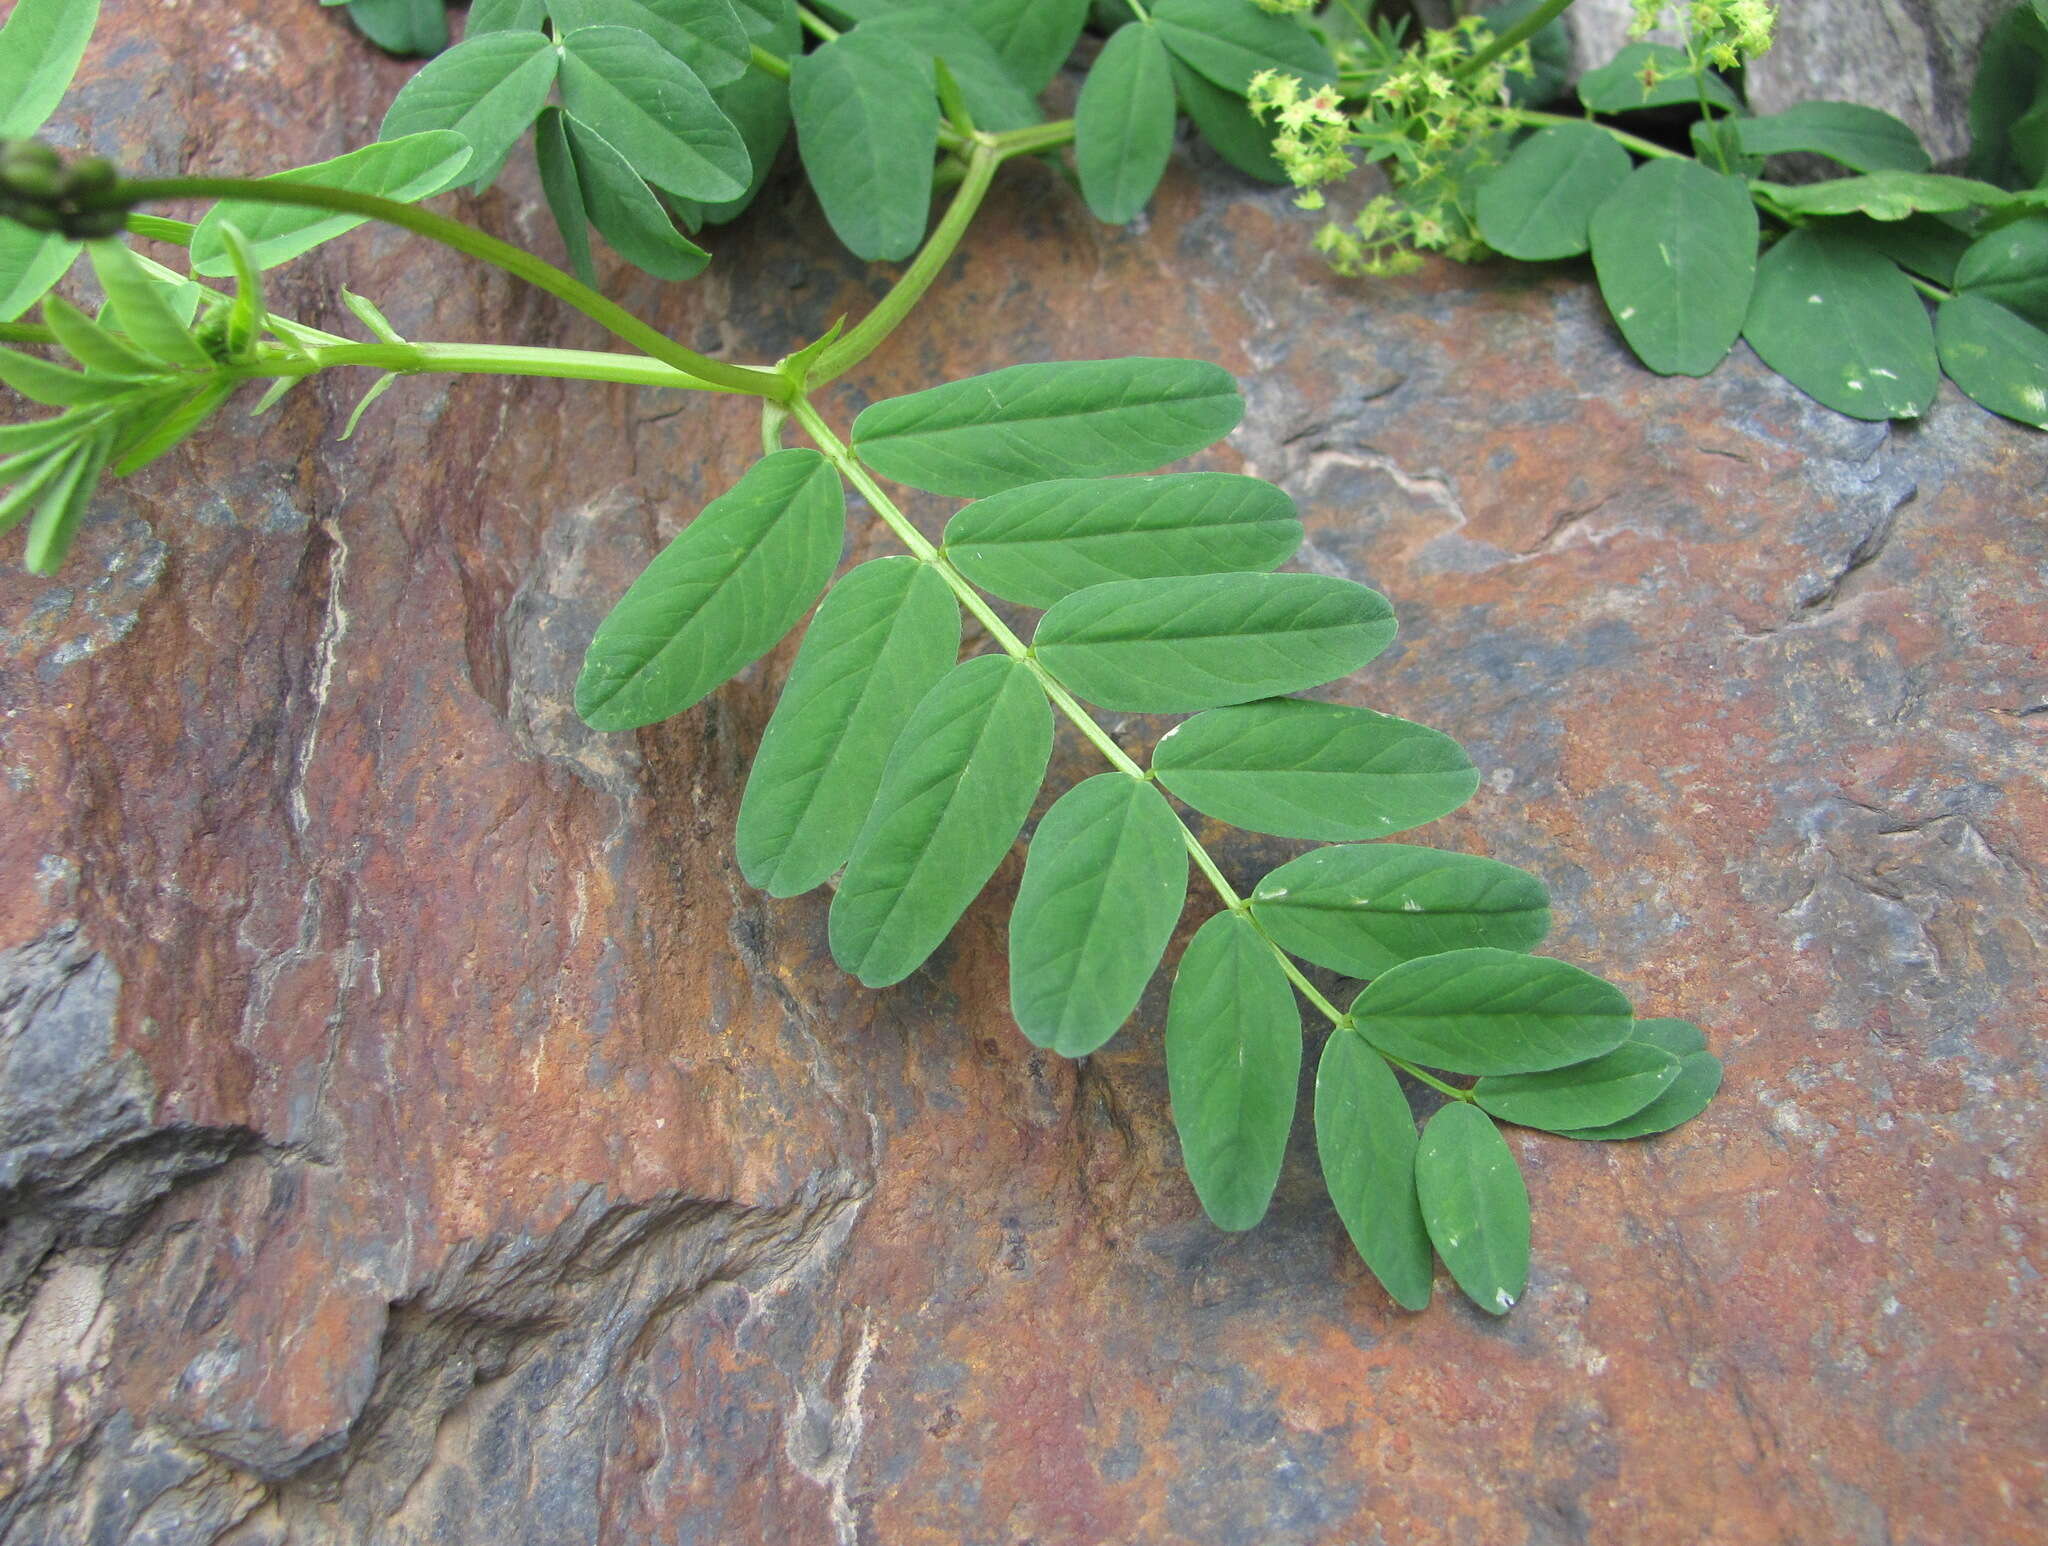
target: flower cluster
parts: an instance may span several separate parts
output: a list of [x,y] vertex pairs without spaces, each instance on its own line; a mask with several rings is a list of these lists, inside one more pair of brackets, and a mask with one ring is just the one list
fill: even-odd
[[[1769,50],[1776,18],[1776,8],[1767,0],[1686,0],[1684,7],[1688,49],[1694,60],[1722,70],[1732,70]],[[1633,12],[1630,35],[1640,37],[1659,25],[1673,0],[1632,0]]]

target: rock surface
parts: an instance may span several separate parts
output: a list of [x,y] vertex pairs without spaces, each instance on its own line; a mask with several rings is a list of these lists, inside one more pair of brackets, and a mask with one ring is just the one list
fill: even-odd
[[[8,1546],[644,1542],[850,1546],[1435,1542],[2015,1542],[2048,1539],[2040,1462],[2042,1096],[2048,728],[2048,445],[1946,392],[1923,424],[1870,427],[1823,412],[1740,352],[1707,381],[1657,379],[1630,362],[1582,275],[1436,268],[1410,282],[1339,282],[1306,251],[1307,218],[1211,165],[1179,163],[1144,227],[1102,229],[1055,175],[1015,168],[929,305],[831,401],[831,411],[1019,359],[1173,351],[1222,360],[1247,382],[1247,425],[1213,460],[1282,481],[1311,524],[1305,563],[1381,586],[1402,612],[1404,640],[1345,692],[1456,733],[1490,775],[1481,799],[1424,838],[1528,865],[1554,888],[1563,952],[1708,1030],[1730,1076],[1709,1116],[1663,1141],[1607,1148],[1518,1137],[1539,1220],[1531,1293],[1501,1322],[1453,1301],[1400,1313],[1353,1260],[1299,1134],[1271,1218],[1244,1237],[1211,1230],[1178,1171],[1160,1054],[1161,993],[1104,1053],[1076,1066],[1033,1052],[1007,1023],[1001,946],[1015,859],[927,971],[871,994],[832,968],[820,895],[774,903],[739,881],[729,838],[741,779],[789,651],[656,731],[595,736],[567,708],[582,643],[637,565],[743,468],[758,437],[746,406],[528,381],[402,382],[345,445],[331,438],[356,384],[321,380],[260,422],[233,417],[101,502],[62,581],[0,579],[0,1346],[0,1541]],[[263,167],[334,153],[362,135],[398,82],[317,6],[110,7],[71,122],[81,139],[144,167]],[[805,195],[779,185],[688,290],[618,275],[616,289],[694,345],[770,359],[875,295],[881,280],[833,251]],[[601,345],[593,331],[499,277],[363,232],[281,276],[277,307],[337,327],[344,280],[413,336]],[[480,201],[492,225],[547,244],[528,184]],[[1254,876],[1280,849],[1235,839],[1225,865]]]

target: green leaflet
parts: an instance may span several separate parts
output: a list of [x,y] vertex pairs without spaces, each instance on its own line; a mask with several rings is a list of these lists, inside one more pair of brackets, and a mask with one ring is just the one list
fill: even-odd
[[81,245],[55,232],[39,233],[11,222],[0,222],[0,322],[14,321],[41,299],[70,268]]
[[1914,214],[1898,221],[1878,221],[1861,214],[1831,217],[1829,226],[1887,256],[1903,268],[1948,287],[1953,285],[1959,259],[1971,244],[1969,237],[1938,215]]
[[1278,946],[1303,959],[1356,978],[1373,978],[1411,959],[1480,945],[1518,952],[1533,949],[1549,930],[1550,914],[1546,889],[1533,875],[1499,861],[1399,844],[1320,847],[1278,868],[1261,880],[1251,898],[1255,918]]
[[1677,1077],[1659,1096],[1633,1115],[1604,1126],[1566,1131],[1561,1135],[1579,1140],[1617,1141],[1647,1136],[1670,1130],[1700,1115],[1718,1091],[1723,1071],[1719,1059],[1703,1049],[1681,1055]]
[[[740,130],[754,168],[747,192],[737,199],[717,202],[677,201],[678,212],[687,225],[723,224],[744,211],[765,184],[791,124],[788,84],[763,70],[751,70],[736,81],[713,90],[714,100]],[[778,42],[771,37],[761,44],[770,52],[778,52]],[[792,37],[785,50],[798,41]]]
[[610,25],[636,30],[651,39],[663,52],[684,63],[705,87],[716,87],[738,79],[751,63],[751,43],[730,0],[550,0],[549,9],[560,32]]
[[[126,337],[136,348],[169,365],[213,369],[214,362],[175,310],[164,288],[144,270],[131,251],[118,240],[102,240],[88,244],[87,251],[96,275]],[[236,261],[223,240],[221,250],[227,254],[227,269],[232,272]]]
[[585,124],[613,146],[645,181],[683,198],[713,201],[740,197],[750,184],[753,170],[743,138],[687,63],[656,47],[647,35],[629,27],[593,26],[570,32],[563,38],[560,80],[564,107],[572,120]]
[[844,864],[874,801],[887,755],[916,704],[954,665],[960,645],[960,616],[949,587],[935,569],[905,555],[862,563],[832,587],[807,630],[752,767],[737,816],[737,858],[748,882],[778,897],[794,896],[821,883]]
[[1058,479],[1026,485],[969,504],[952,517],[944,533],[947,556],[976,585],[1004,599],[1044,608],[1083,588],[1112,580],[1270,570],[1293,555],[1303,530],[1291,498],[1275,485],[1253,478],[1223,473],[1189,473],[1123,479]]
[[34,135],[53,113],[69,87],[96,23],[100,0],[17,0],[4,26],[0,26],[0,138],[26,138]]
[[1027,665],[1005,655],[977,656],[956,667],[919,702],[890,756],[877,797],[830,906],[829,939],[834,960],[868,987],[884,987],[909,975],[938,947],[1008,852],[1027,815],[1048,763],[1052,736],[1051,708]]
[[1564,1132],[1618,1122],[1637,1113],[1663,1093],[1680,1073],[1680,1058],[1644,1041],[1630,1039],[1606,1054],[1583,1063],[1541,1073],[1489,1077],[1479,1080],[1472,1091],[1477,1105],[1500,1120],[1547,1131]]
[[1012,76],[1030,92],[1043,91],[1075,48],[1087,16],[1088,0],[955,0],[953,9],[991,44]]
[[472,0],[464,26],[464,40],[479,38],[489,33],[513,31],[539,32],[547,21],[547,10],[541,0]]
[[[74,445],[52,448],[31,465],[20,470],[19,478],[8,488],[7,480],[16,476],[14,468],[0,478],[0,535],[10,531],[34,510],[54,481],[70,473],[80,447]],[[76,433],[75,427],[67,426],[67,436]]]
[[1197,715],[1162,737],[1153,754],[1153,769],[1168,791],[1206,815],[1250,831],[1284,837],[1341,842],[1380,838],[1437,819],[1464,804],[1478,788],[1479,774],[1457,742],[1439,731],[1360,708],[1278,697]]
[[44,321],[54,335],[57,344],[89,372],[116,376],[141,377],[162,374],[162,363],[137,353],[85,315],[59,295],[52,294],[45,297],[43,304]]
[[958,85],[979,130],[999,132],[1043,122],[1044,116],[1031,94],[1011,74],[1000,55],[979,32],[946,10],[927,5],[862,23],[860,33],[869,38],[894,39],[897,47],[910,49],[928,61],[943,59]]
[[837,563],[843,542],[844,496],[838,476],[816,451],[792,448],[755,462],[730,491],[711,502],[648,566],[600,625],[588,650],[574,695],[577,712],[595,729],[613,732],[650,724],[687,709],[773,646],[815,601]]
[[[562,126],[584,214],[617,252],[650,274],[676,281],[695,277],[709,263],[709,254],[678,231],[668,213],[626,156],[597,131],[571,115],[563,115]],[[553,156],[543,136],[543,155]]]
[[2048,215],[2034,215],[1997,229],[1970,244],[1957,262],[1952,275],[1954,289],[2003,306],[2039,328],[2048,328]]
[[1251,178],[1277,185],[1287,185],[1290,179],[1272,152],[1272,130],[1258,122],[1241,97],[1231,94],[1176,59],[1170,62],[1178,101],[1208,144],[1231,166]]
[[[444,129],[375,143],[337,158],[263,179],[316,184],[408,202],[418,201],[455,184],[474,157],[462,135]],[[194,273],[210,277],[228,277],[234,266],[218,233],[223,222],[233,222],[245,236],[258,263],[266,268],[279,265],[362,224],[367,217],[329,213],[300,207],[225,201],[214,205],[200,222],[190,245]]]
[[398,55],[431,55],[445,47],[448,41],[445,0],[349,0],[349,15],[356,27],[378,47]]
[[1900,220],[1915,212],[1952,213],[1983,207],[2000,207],[2012,201],[2006,190],[1972,179],[1923,172],[1885,171],[1858,176],[1795,186],[1757,180],[1752,187],[1775,208],[1797,216],[1836,216],[1860,212],[1880,221]]
[[1390,1066],[1357,1035],[1339,1028],[1327,1040],[1315,1075],[1314,1116],[1317,1150],[1328,1193],[1360,1257],[1398,1305],[1415,1312],[1427,1307],[1433,1287],[1431,1249],[1417,1197],[1414,1174],[1418,1135],[1408,1103]]
[[1659,1048],[1680,1059],[1707,1050],[1706,1037],[1698,1026],[1690,1022],[1673,1018],[1638,1019],[1630,1032],[1630,1040]]
[[1084,198],[1098,219],[1117,225],[1131,220],[1149,201],[1170,159],[1176,121],[1175,100],[1169,56],[1154,27],[1134,22],[1119,29],[1100,52],[1082,88],[1075,113],[1076,160]]
[[1765,363],[1826,406],[1859,419],[1915,418],[1930,406],[1939,383],[1934,334],[1925,306],[1899,267],[1858,240],[1817,226],[1791,231],[1761,258],[1743,334]]
[[596,283],[582,181],[567,134],[566,117],[558,107],[549,106],[540,113],[535,126],[536,159],[544,195],[563,240],[572,269],[587,285]]
[[1634,1021],[1625,995],[1602,979],[1562,961],[1492,948],[1468,948],[1416,959],[1394,967],[1372,981],[1350,1006],[1360,1032],[1380,1051],[1425,1066],[1462,1074],[1487,1075],[1535,1072],[1590,1060],[1614,1049],[1627,1039]]
[[1313,35],[1295,21],[1263,13],[1240,0],[1159,0],[1149,7],[1153,23],[1166,46],[1181,61],[1224,90],[1243,98],[1253,75],[1269,67],[1295,76],[1312,85],[1335,82],[1335,70],[1329,55]]
[[94,493],[112,446],[112,430],[102,429],[74,447],[57,472],[43,488],[25,545],[24,565],[32,574],[53,575],[67,554],[79,522]]
[[1526,1289],[1530,1252],[1531,1217],[1528,1194],[1511,1150],[1491,1120],[1473,1105],[1452,1101],[1438,1110],[1424,1129],[1416,1159],[1416,1188],[1423,1218],[1431,1240],[1462,1291],[1482,1310],[1503,1316]]
[[1588,226],[1594,211],[1631,172],[1631,158],[1611,136],[1590,124],[1573,122],[1544,129],[1523,141],[1503,165],[1479,184],[1474,200],[1480,232],[1489,245],[1508,256],[1525,260],[1548,260],[1576,256],[1588,251]]
[[131,423],[131,430],[119,445],[113,471],[120,476],[128,476],[175,447],[200,427],[241,384],[232,376],[224,375],[205,380],[181,396],[172,396],[161,413],[141,413]]
[[[1701,94],[1683,50],[1666,44],[1639,42],[1626,45],[1607,64],[1585,72],[1578,82],[1578,97],[1589,112],[1607,114],[1657,107],[1696,104]],[[1703,77],[1707,101],[1731,111],[1741,111],[1740,100],[1722,77],[1710,71]],[[1646,88],[1646,72],[1662,77]]]
[[1164,797],[1143,780],[1115,771],[1098,775],[1068,790],[1047,812],[1033,836],[1009,929],[1011,1007],[1015,1021],[1033,1043],[1069,1057],[1085,1056],[1104,1045],[1129,1016],[1158,965],[1186,900],[1188,865],[1183,829]]
[[2038,428],[2048,429],[2048,333],[1994,302],[1975,294],[1962,294],[1941,303],[1936,314],[1936,339],[1942,368],[1967,395],[1989,410]]
[[56,407],[66,407],[100,401],[127,391],[131,383],[100,376],[91,376],[6,348],[0,348],[0,384],[11,388],[33,402]]
[[1590,225],[1591,252],[1604,299],[1629,344],[1646,366],[1661,374],[1704,375],[1720,363],[1742,328],[1755,272],[1759,221],[1743,182],[1685,159],[1655,161],[1639,167],[1596,209]]
[[1190,943],[1174,976],[1165,1035],[1170,1101],[1185,1168],[1209,1219],[1224,1230],[1249,1230],[1265,1215],[1276,1185],[1292,1121],[1302,1053],[1300,1019],[1289,983],[1272,951],[1244,919],[1227,911],[1206,921]]
[[1983,38],[1978,67],[1967,109],[1972,142],[1966,169],[1969,175],[2009,187],[2034,187],[2048,172],[2048,141],[2042,137],[2043,114],[2048,112],[2048,31],[2044,31],[2044,17],[2015,6],[1995,21]]
[[1146,472],[1209,446],[1234,428],[1243,414],[1243,401],[1229,372],[1204,361],[1140,358],[1019,365],[870,405],[855,420],[852,445],[861,459],[879,475],[932,493],[978,498],[1050,478]]
[[434,130],[454,131],[471,147],[473,173],[498,165],[530,126],[546,102],[556,76],[559,53],[551,41],[537,31],[502,31],[471,37],[427,63],[397,94],[383,120],[378,137],[388,140]]
[[1033,651],[1043,666],[1080,697],[1112,711],[1174,713],[1217,707],[1311,687],[1347,676],[1381,652],[1397,631],[1392,611],[1379,592],[1338,577],[1301,574],[1230,574],[1104,583],[1068,596],[1044,614],[1034,637]]
[[1773,115],[1730,119],[1742,151],[1759,156],[1803,152],[1824,155],[1860,172],[1895,170],[1925,172],[1932,162],[1911,128],[1890,114],[1861,104],[1829,101],[1804,101]]
[[889,37],[865,36],[856,29],[793,62],[789,95],[803,164],[835,233],[856,255],[871,261],[906,258],[922,241],[928,219],[940,116],[929,61]]

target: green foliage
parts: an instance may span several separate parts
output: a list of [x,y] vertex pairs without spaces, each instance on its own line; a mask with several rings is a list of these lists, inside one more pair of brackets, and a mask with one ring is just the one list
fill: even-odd
[[1757,266],[1757,217],[1742,181],[1687,160],[1658,160],[1637,167],[1594,212],[1588,229],[1591,254],[1610,313],[1640,360],[1658,373],[1704,375],[1718,364],[1741,331]]
[[1108,223],[1127,223],[1148,203],[1164,172],[1170,155],[1176,119],[1171,56],[1153,25],[1135,22],[1120,29],[1103,48],[1084,85],[1075,112],[1076,159],[1083,194],[1096,217]]
[[1531,1246],[1531,1212],[1527,1191],[1510,1148],[1492,1121],[1474,1106],[1453,1103],[1440,1108],[1426,1126],[1416,1157],[1416,1183],[1423,1220],[1431,1240],[1462,1292],[1483,1310],[1500,1316],[1513,1307],[1526,1288]]

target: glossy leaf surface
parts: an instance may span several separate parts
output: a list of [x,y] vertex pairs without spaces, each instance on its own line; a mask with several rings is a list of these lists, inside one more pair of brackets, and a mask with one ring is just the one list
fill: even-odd
[[1609,983],[1567,962],[1491,948],[1470,948],[1416,959],[1394,967],[1369,983],[1350,1008],[1361,1033],[1380,1050],[1420,1065],[1462,1074],[1485,1075],[1535,1072],[1590,1060],[1612,1050],[1628,1038],[1634,1020],[1626,996]]
[[1065,1056],[1083,1057],[1103,1045],[1128,1018],[1161,959],[1185,901],[1189,863],[1181,826],[1163,796],[1142,780],[1116,771],[1095,776],[1068,790],[1046,813],[1033,837],[1010,925],[1010,991],[1013,1016],[1030,1041]]
[[1165,1037],[1169,1092],[1185,1168],[1208,1217],[1222,1230],[1248,1230],[1265,1215],[1276,1185],[1292,1120],[1301,1061],[1301,1023],[1289,983],[1269,947],[1241,917],[1226,911],[1211,918],[1193,937],[1175,973]]
[[1704,375],[1719,363],[1742,329],[1755,272],[1759,221],[1743,181],[1682,159],[1651,162],[1637,168],[1595,211],[1589,229],[1591,251],[1603,296],[1625,338],[1646,366],[1662,374]]
[[1930,405],[1940,382],[1934,333],[1925,305],[1899,267],[1861,242],[1818,226],[1790,232],[1762,256],[1743,334],[1765,363],[1829,408],[1863,420],[1919,417]]
[[1376,839],[1429,822],[1463,805],[1477,789],[1480,776],[1458,743],[1438,731],[1366,709],[1292,698],[1277,698],[1203,713],[1170,731],[1155,747],[1152,767],[1168,791],[1207,815],[1251,831],[1292,838],[1342,842]]
[[2041,429],[2048,429],[2048,333],[2002,306],[1977,294],[1962,294],[1941,303],[1936,313],[1936,340],[1942,367],[1966,394],[1989,410]]

